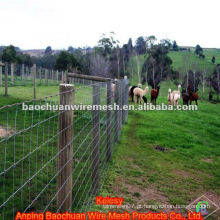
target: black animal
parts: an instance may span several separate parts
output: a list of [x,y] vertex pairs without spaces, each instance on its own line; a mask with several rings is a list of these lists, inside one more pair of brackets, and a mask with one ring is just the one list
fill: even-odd
[[134,101],[134,89],[138,87],[136,86],[132,86],[130,90],[129,96],[131,97],[132,101],[133,103]]

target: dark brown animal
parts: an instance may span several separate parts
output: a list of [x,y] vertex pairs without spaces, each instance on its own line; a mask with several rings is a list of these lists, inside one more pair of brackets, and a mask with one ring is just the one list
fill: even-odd
[[157,89],[152,89],[151,92],[151,103],[156,105],[156,100],[158,96],[160,88],[160,86],[157,86]]
[[188,105],[189,101],[189,94],[187,93],[182,93],[183,105]]
[[189,94],[190,106],[193,100],[194,102],[195,100],[196,105],[198,105],[198,101],[197,103],[198,99],[198,94],[194,92],[192,92]]
[[192,103],[192,101],[195,101],[196,105],[198,105],[198,94],[194,92],[191,91],[191,88],[189,84],[187,88],[187,93],[183,93],[182,95],[183,103],[184,105],[188,105],[188,104],[190,100],[190,106]]

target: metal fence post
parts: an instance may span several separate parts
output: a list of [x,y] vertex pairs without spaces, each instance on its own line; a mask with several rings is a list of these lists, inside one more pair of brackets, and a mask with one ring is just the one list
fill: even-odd
[[106,154],[107,158],[107,163],[111,158],[111,132],[112,128],[111,119],[111,110],[109,110],[109,106],[111,105],[111,99],[112,95],[111,86],[111,81],[108,81],[107,84],[107,123],[106,127],[107,131],[106,130],[107,134],[107,156]]
[[[73,155],[73,110],[67,110],[65,111],[61,111],[59,117],[59,138],[58,153],[59,151],[58,160],[58,173],[59,171],[58,178],[58,193],[57,197],[58,207],[61,212],[64,212],[71,209],[72,199],[72,177]],[[74,86],[69,84],[60,84],[60,105],[72,105],[74,101]]]
[[5,66],[5,96],[8,96],[8,64],[6,61]]
[[[95,110],[94,108],[92,113],[93,133],[92,152],[92,192],[93,194],[97,194],[99,186],[99,165],[100,157],[99,153],[100,143],[100,110],[97,108]],[[95,83],[93,86],[93,107],[96,105],[98,107],[99,104],[100,106],[100,87],[99,83]]]

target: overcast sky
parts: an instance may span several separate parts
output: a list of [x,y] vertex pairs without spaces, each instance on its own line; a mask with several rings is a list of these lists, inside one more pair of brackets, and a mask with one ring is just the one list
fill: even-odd
[[219,21],[220,0],[0,0],[0,45],[7,45],[12,44],[23,49],[44,48],[49,45],[54,49],[59,49],[68,48],[71,44],[73,47],[94,46],[102,34],[114,31],[117,37],[121,43],[126,43],[131,36],[134,42],[138,36],[145,36],[154,35],[158,38],[168,38],[177,41],[178,45],[191,46],[199,44],[203,47],[215,47],[220,48],[220,28]]

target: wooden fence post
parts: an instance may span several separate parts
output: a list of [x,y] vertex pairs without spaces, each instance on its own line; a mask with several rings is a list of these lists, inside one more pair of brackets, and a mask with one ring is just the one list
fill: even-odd
[[40,84],[41,86],[42,80],[42,68],[40,66],[39,70],[39,74]]
[[119,80],[119,108],[120,106],[119,115],[119,136],[120,136],[122,128],[122,80]]
[[54,72],[55,71],[51,70],[51,73],[52,77],[51,75],[52,81],[53,82],[54,77],[53,76]]
[[119,82],[117,79],[115,82],[115,88],[114,97],[116,106],[114,107],[117,109],[114,109],[114,119],[115,125],[114,124],[115,129],[114,127],[115,133],[114,138],[114,142],[117,142],[119,135],[119,108],[118,110],[119,104]]
[[57,77],[57,82],[58,84],[59,76],[59,71],[57,69],[56,73],[57,75],[56,79]]
[[[128,108],[128,81],[127,79],[123,79],[122,82],[122,106],[127,106]],[[122,112],[122,123],[124,124],[127,118],[128,110],[123,109]]]
[[26,78],[28,81],[29,77],[29,68],[30,67],[26,66]]
[[[59,120],[59,138],[58,153],[59,151],[58,160],[58,193],[57,197],[58,207],[61,212],[65,212],[71,210],[72,198],[72,177],[73,155],[73,111],[71,110],[60,111]],[[60,84],[60,105],[73,105],[74,99],[74,86],[70,84]]]
[[46,84],[48,87],[48,71],[49,70],[45,69],[45,76]]
[[34,64],[32,68],[33,84],[34,88],[34,99],[36,99],[36,64]]
[[11,82],[13,86],[14,84],[14,65],[15,64],[11,63]]
[[[124,91],[123,92],[125,95],[124,105],[127,105],[127,109],[129,106],[129,93],[128,95],[129,87],[129,83],[128,79],[124,79]],[[129,112],[128,108],[125,112],[124,123],[126,121],[128,116],[128,110]]]
[[5,96],[8,96],[8,64],[6,61],[5,66]]
[[[99,153],[100,143],[100,111],[98,108],[92,110],[92,117],[93,129],[92,127],[93,132],[92,151],[92,192],[93,194],[97,194],[99,187],[99,169],[100,157]],[[93,86],[93,109],[95,105],[97,106],[100,105],[100,87],[99,83],[95,83]]]
[[24,85],[24,73],[25,69],[24,64],[22,64],[21,71],[22,85]]
[[2,86],[2,66],[0,64],[0,86]]
[[107,140],[106,138],[107,142],[107,163],[111,158],[111,133],[112,129],[111,118],[111,110],[109,110],[109,107],[111,104],[112,91],[111,86],[111,81],[108,81],[107,84],[107,126],[106,124],[107,128],[106,127],[107,131]]

